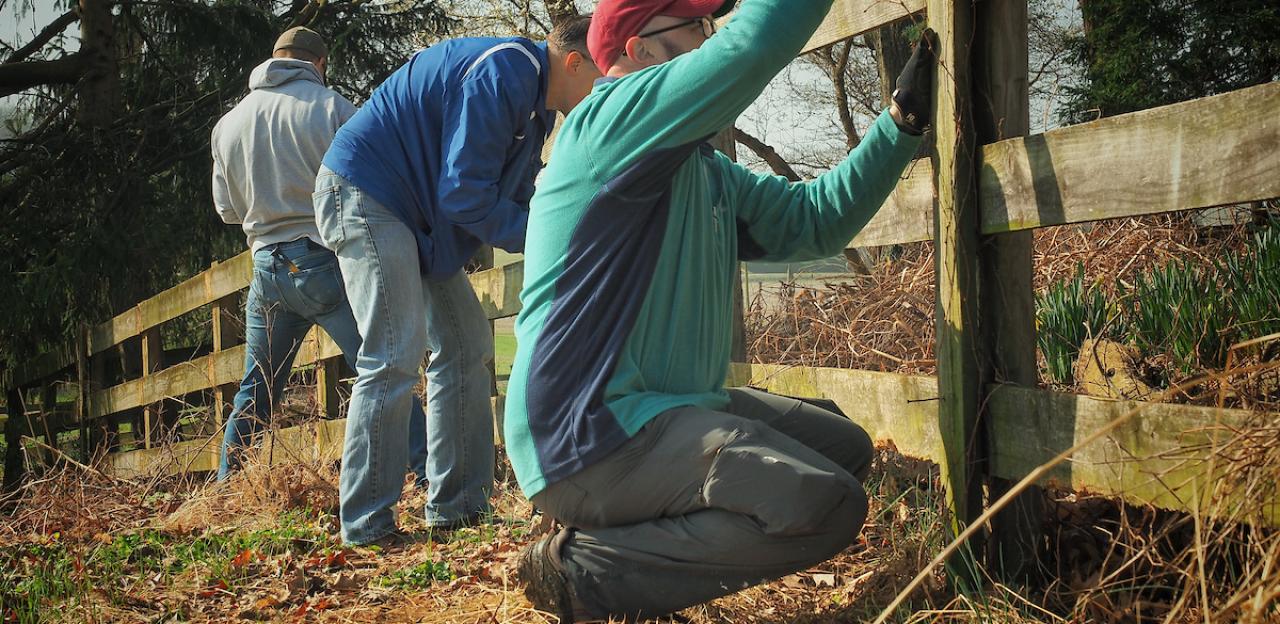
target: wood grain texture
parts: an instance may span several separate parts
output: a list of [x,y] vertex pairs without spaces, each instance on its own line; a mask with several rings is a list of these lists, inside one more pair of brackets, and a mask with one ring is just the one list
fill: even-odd
[[[980,341],[989,358],[983,358],[981,375],[984,386],[993,380],[1034,388],[1038,384],[1033,266],[1033,232],[1028,231],[986,236],[981,242],[979,259],[981,302]],[[1029,133],[1028,8],[1024,0],[986,0],[975,5],[974,94],[974,119],[977,144],[987,143]],[[992,519],[987,562],[1004,581],[1016,585],[1032,583],[1036,574],[1043,510],[1043,492],[1031,487]],[[1006,493],[1013,483],[997,478],[987,480],[990,501]],[[979,435],[991,436],[994,432],[987,426]],[[990,440],[982,448],[991,448]]]
[[836,0],[825,19],[802,50],[802,54],[869,31],[907,16],[925,10],[925,0]]
[[929,159],[918,159],[909,164],[893,192],[876,214],[848,245],[852,248],[877,246],[932,240],[934,234],[933,193],[934,181],[933,165]]
[[980,177],[983,233],[995,233],[1103,219],[1218,206],[1280,197],[1280,81],[1229,93],[1113,117],[1032,136],[1002,141],[982,147]]
[[226,261],[214,264],[207,270],[140,303],[136,306],[109,321],[96,326],[91,331],[89,342],[89,355],[97,354],[131,337],[248,287],[252,274],[252,255],[246,251]]
[[[976,472],[975,439],[981,396],[980,342],[977,304],[980,297],[978,275],[978,205],[974,174],[975,143],[970,82],[970,46],[974,36],[970,3],[954,0],[928,0],[929,23],[938,37],[938,66],[934,81],[934,108],[936,210],[935,214],[936,320],[939,403],[938,422],[946,452],[938,458],[951,516],[951,535],[958,535],[982,510],[982,480]],[[950,565],[951,572],[968,577],[973,571]]]
[[1253,422],[1275,422],[1280,414],[1260,414],[1243,410],[1110,400],[1002,385],[992,392],[989,413],[995,433],[991,470],[997,475],[1014,481],[1134,408],[1140,410],[1136,417],[1105,438],[1078,452],[1071,460],[1057,467],[1040,483],[1074,490],[1121,497],[1135,504],[1150,504],[1161,508],[1201,512],[1212,516],[1245,518],[1280,526],[1280,499],[1263,497],[1246,489],[1249,474],[1236,466],[1213,462],[1214,454]]
[[727,382],[728,386],[750,386],[789,396],[819,397],[833,400],[876,441],[891,441],[902,453],[919,458],[935,458],[941,456],[943,447],[937,422],[938,408],[936,379],[931,377],[831,368],[814,368],[734,363],[731,367]]
[[488,318],[492,320],[514,316],[519,313],[521,306],[519,296],[523,283],[523,261],[470,274],[470,281]]

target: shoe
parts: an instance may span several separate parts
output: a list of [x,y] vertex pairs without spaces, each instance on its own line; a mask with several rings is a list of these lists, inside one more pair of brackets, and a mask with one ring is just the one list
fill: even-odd
[[489,519],[489,513],[477,512],[449,522],[441,524],[431,524],[427,526],[428,531],[437,534],[447,534],[465,528],[475,527],[483,524],[487,524]]
[[525,549],[518,558],[516,572],[517,579],[525,584],[525,595],[536,609],[555,615],[562,624],[568,624],[590,618],[584,617],[576,617],[574,601],[570,589],[569,581],[564,572],[559,553],[571,535],[566,529],[558,532],[546,535]]
[[399,529],[396,529],[372,541],[366,543],[353,545],[358,548],[368,549],[385,554],[391,554],[400,552],[419,542],[419,538],[413,534],[407,533]]

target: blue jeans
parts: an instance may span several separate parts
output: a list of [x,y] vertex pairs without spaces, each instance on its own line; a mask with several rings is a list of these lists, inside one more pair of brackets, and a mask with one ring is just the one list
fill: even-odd
[[[239,467],[241,451],[270,420],[272,409],[279,404],[301,342],[313,325],[320,325],[342,350],[349,364],[353,365],[360,346],[360,339],[338,270],[337,260],[333,253],[308,238],[261,247],[254,255],[253,277],[246,302],[245,332],[246,344],[245,376],[233,401],[233,411],[227,422],[221,454],[218,478],[225,479]],[[426,456],[425,417],[420,402],[413,400],[412,430],[409,435],[414,452],[411,467],[420,478],[424,473]]]
[[334,172],[322,166],[317,178],[314,199],[319,229],[326,245],[335,251],[362,341],[355,367],[357,375],[349,408],[340,481],[340,514],[342,539],[351,544],[369,543],[396,529],[395,507],[401,492],[400,467],[406,464],[408,423],[413,385],[419,380],[419,368],[428,350],[432,353],[426,364],[427,398],[427,447],[426,476],[429,486],[425,514],[428,525],[443,526],[489,513],[495,457],[488,363],[494,357],[489,322],[466,276],[461,272],[443,281],[427,280],[421,272],[414,234],[394,213]]

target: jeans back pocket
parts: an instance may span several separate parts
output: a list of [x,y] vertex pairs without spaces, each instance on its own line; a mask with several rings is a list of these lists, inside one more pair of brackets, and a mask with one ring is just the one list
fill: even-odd
[[337,250],[346,239],[345,230],[342,215],[342,188],[339,177],[335,174],[327,174],[322,173],[317,179],[316,189],[312,196],[318,230],[326,247]]
[[326,258],[320,259],[315,257],[322,254],[313,253],[306,260],[298,259],[298,271],[289,271],[289,278],[298,296],[303,303],[313,308],[313,314],[318,315],[324,314],[346,301],[345,289],[341,277],[336,257],[332,253],[324,252]]

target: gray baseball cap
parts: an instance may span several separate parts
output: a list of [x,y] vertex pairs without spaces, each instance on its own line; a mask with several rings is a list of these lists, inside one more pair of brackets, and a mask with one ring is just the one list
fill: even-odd
[[278,37],[273,48],[273,52],[287,48],[301,50],[320,58],[327,57],[327,47],[322,37],[316,32],[308,28],[300,26],[288,29]]

